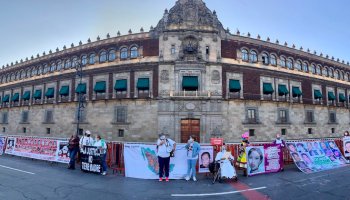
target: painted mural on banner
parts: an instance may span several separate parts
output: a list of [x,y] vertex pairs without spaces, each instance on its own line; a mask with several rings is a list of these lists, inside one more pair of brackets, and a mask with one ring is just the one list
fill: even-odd
[[[125,176],[127,177],[145,179],[158,179],[159,169],[158,158],[156,152],[156,145],[137,144],[133,144],[125,143],[124,146],[124,154],[125,172]],[[170,170],[169,179],[182,179],[186,176],[187,170],[187,151],[184,144],[177,144],[176,146],[175,157],[172,157],[170,161]]]
[[6,137],[4,137],[0,136],[0,154],[1,156],[4,152],[5,145],[6,139]]
[[344,156],[346,157],[350,157],[350,137],[344,137],[343,140],[343,144]]
[[201,173],[205,173],[209,172],[209,164],[214,160],[213,156],[214,156],[213,150],[213,146],[201,146],[201,149],[199,153],[199,168],[198,172]]
[[282,170],[283,166],[283,154],[282,147],[279,145],[270,144],[267,144],[259,146],[254,146],[246,147],[247,157],[247,172],[249,176],[260,174],[271,173],[278,172]]
[[67,140],[62,140],[46,138],[29,137],[17,136],[8,136],[5,152],[7,154],[24,157],[42,160],[58,162],[67,163],[69,162],[69,158],[62,159],[63,154],[59,155],[60,149],[60,143],[67,143]]
[[99,151],[98,152],[97,147],[91,146],[86,146],[82,149],[81,154],[81,170],[87,172],[97,173],[101,173],[102,171],[101,155]]
[[319,141],[303,142],[287,142],[287,146],[293,159],[295,164],[302,172],[307,173],[312,173],[336,168],[346,166],[346,162],[339,149],[336,145],[334,141]]

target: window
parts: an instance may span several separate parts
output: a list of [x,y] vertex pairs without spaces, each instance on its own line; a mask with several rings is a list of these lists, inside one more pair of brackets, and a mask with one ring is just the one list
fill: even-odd
[[270,55],[270,63],[271,65],[275,65],[276,67],[277,63],[277,60],[275,55]]
[[45,113],[44,123],[53,123],[53,111],[51,110],[46,110]]
[[242,60],[244,61],[248,61],[249,59],[248,55],[248,51],[246,49],[242,49],[242,53],[241,51],[242,55]]
[[83,129],[79,128],[78,133],[78,135],[82,136],[83,134]]
[[107,55],[106,51],[101,51],[99,57],[99,62],[102,63],[107,61]]
[[307,110],[306,113],[306,117],[305,122],[308,123],[314,123],[314,111],[310,110]]
[[302,70],[302,63],[299,61],[297,61],[295,65],[295,68],[300,71]]
[[22,111],[21,122],[22,123],[28,123],[29,113],[29,111]]
[[262,60],[263,64],[268,65],[269,63],[269,59],[267,54],[265,53],[263,53],[262,56]]
[[255,108],[248,108],[247,111],[247,122],[250,123],[257,123],[257,109]]
[[119,129],[118,132],[118,137],[124,137],[124,129]]
[[116,58],[116,54],[115,50],[110,50],[108,54],[108,61],[114,61]]
[[250,50],[249,60],[250,62],[255,63],[258,61],[257,55],[256,51],[252,50],[251,52]]
[[23,133],[26,133],[27,131],[26,127],[23,127]]
[[311,66],[311,72],[314,74],[316,74],[316,67],[313,63]]
[[82,66],[85,66],[87,63],[87,57],[88,56],[84,55],[81,57],[81,62]]
[[44,69],[43,73],[46,74],[49,70],[49,66],[46,64],[44,65]]
[[138,48],[136,47],[132,47],[130,50],[130,57],[133,58],[137,58],[138,56]]
[[280,59],[280,66],[282,67],[286,67],[286,58],[282,56]]
[[126,123],[127,121],[127,107],[125,106],[117,106],[115,109],[115,117],[116,123]]
[[6,132],[6,128],[4,126],[2,129],[3,134],[4,133]]
[[336,123],[336,113],[334,112],[330,112],[329,115],[329,123]]
[[322,73],[323,75],[328,77],[329,76],[328,69],[329,68],[325,67],[322,69]]
[[127,59],[128,57],[128,49],[125,47],[121,49],[120,52],[120,59]]
[[77,66],[78,62],[78,58],[76,57],[74,57],[72,61],[72,63],[71,68],[75,68]]
[[308,128],[308,134],[313,134],[313,129],[312,128]]
[[339,80],[340,78],[340,74],[338,70],[336,70],[335,73],[334,77]]
[[41,66],[38,67],[37,75],[41,75],[43,71],[43,67]]
[[289,58],[289,60],[288,58],[286,64],[288,69],[293,69],[293,60]]
[[50,72],[54,72],[56,69],[56,64],[55,63],[51,63],[50,68]]
[[281,135],[286,135],[287,131],[286,129],[281,129]]
[[333,79],[334,75],[334,70],[331,68],[329,71],[329,77],[332,77]]
[[93,53],[89,55],[89,64],[91,65],[95,64],[95,54]]
[[209,55],[210,53],[210,47],[208,46],[206,46],[206,55]]
[[280,109],[278,112],[278,122],[281,123],[288,123],[288,110],[284,109]]
[[172,45],[171,48],[171,54],[175,54],[176,52],[176,50],[175,45]]
[[7,124],[8,122],[8,113],[7,112],[3,112],[2,115],[2,124]]
[[66,60],[65,63],[64,67],[65,69],[69,69],[71,66],[71,61],[70,60]]
[[252,136],[250,137],[255,136],[255,130],[253,129],[249,129],[249,136]]
[[316,70],[317,75],[322,75],[321,72],[321,68],[322,67],[318,66],[317,65]]
[[334,134],[335,132],[335,128],[331,128],[331,133]]
[[46,128],[46,134],[51,134],[51,128]]
[[303,71],[305,72],[309,72],[308,64],[304,62],[303,65]]
[[340,75],[340,79],[343,80],[345,80],[345,75],[343,71],[341,71]]
[[57,64],[57,71],[60,71],[62,68],[62,62],[60,60]]

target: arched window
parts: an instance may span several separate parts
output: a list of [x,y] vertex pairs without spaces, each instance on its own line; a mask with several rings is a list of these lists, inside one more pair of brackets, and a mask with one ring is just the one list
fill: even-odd
[[51,63],[50,68],[50,72],[54,72],[56,69],[56,64],[55,63]]
[[101,51],[99,55],[99,62],[102,63],[107,61],[107,55],[106,51]]
[[57,71],[60,71],[62,68],[62,62],[60,61],[58,61],[57,66]]
[[303,71],[305,72],[309,72],[308,64],[305,62],[303,64]]
[[271,65],[275,65],[276,67],[277,63],[277,60],[275,55],[271,54],[270,57],[270,63]]
[[311,66],[311,72],[314,74],[316,74],[316,67],[313,63]]
[[71,68],[75,68],[76,67],[78,62],[78,58],[76,57],[75,56],[72,60],[72,63]]
[[248,51],[246,49],[242,49],[241,54],[242,52],[242,60],[244,61],[248,61],[249,60]]
[[332,78],[334,77],[334,72],[333,68],[330,68],[329,73],[329,77],[333,77]]
[[295,65],[295,69],[299,70],[300,72],[302,69],[302,65],[301,61],[297,61]]
[[286,64],[288,69],[293,69],[293,60],[289,58],[288,57],[287,62]]
[[40,65],[37,69],[37,75],[41,75],[43,71],[43,67],[41,66]]
[[20,79],[23,79],[25,76],[25,71],[23,69],[20,73]]
[[[31,75],[31,69],[27,69],[26,72],[26,78],[30,77]],[[33,69],[34,69],[34,68],[33,67]]]
[[110,50],[108,53],[108,61],[114,61],[116,59],[116,55],[115,50]]
[[49,68],[48,64],[45,64],[44,67],[44,71],[43,72],[44,74],[48,73],[49,69]]
[[344,71],[341,71],[340,76],[341,80],[345,80],[345,78]]
[[328,72],[328,68],[327,67],[323,67],[322,72],[323,75],[327,77],[329,76]]
[[16,79],[16,75],[17,74],[13,73],[12,72],[10,81],[14,81]]
[[335,73],[335,78],[339,80],[340,79],[340,75],[338,70],[336,70]]
[[316,67],[316,71],[317,75],[322,75],[321,71],[321,67],[319,65]]
[[84,55],[81,57],[81,62],[82,66],[86,66],[87,62],[87,57],[88,56]]
[[258,61],[257,56],[257,55],[256,51],[252,50],[251,49],[249,56],[249,61],[253,63],[256,63]]
[[16,80],[19,80],[20,78],[20,72],[16,72]]
[[263,64],[268,65],[269,63],[269,59],[268,54],[264,53],[262,55],[262,60]]
[[286,58],[282,56],[281,55],[280,62],[280,66],[282,67],[286,67]]
[[137,58],[138,56],[138,48],[134,46],[134,48],[133,46],[130,50],[130,57],[133,58]]
[[120,52],[120,59],[127,59],[128,57],[128,49],[125,47],[121,49]]
[[91,65],[95,64],[95,54],[93,53],[92,52],[89,56],[89,64]]
[[350,81],[350,73],[347,73],[347,81]]
[[71,66],[71,61],[69,59],[65,61],[64,69],[69,69]]

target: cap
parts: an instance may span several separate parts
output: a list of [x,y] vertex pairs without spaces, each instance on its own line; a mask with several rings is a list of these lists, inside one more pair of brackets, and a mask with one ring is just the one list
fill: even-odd
[[91,133],[88,129],[87,131],[86,129],[85,134],[90,135],[91,135]]

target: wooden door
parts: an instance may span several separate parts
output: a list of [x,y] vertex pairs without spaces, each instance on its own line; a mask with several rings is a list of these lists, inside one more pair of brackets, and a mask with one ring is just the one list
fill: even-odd
[[181,143],[187,143],[189,136],[194,135],[196,136],[197,140],[197,142],[200,142],[200,120],[196,119],[185,119],[181,120]]

